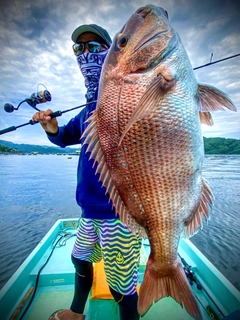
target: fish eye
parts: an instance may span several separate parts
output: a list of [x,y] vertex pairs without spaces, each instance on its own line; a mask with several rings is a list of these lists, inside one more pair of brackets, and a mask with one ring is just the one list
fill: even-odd
[[128,37],[126,36],[124,36],[122,37],[117,40],[117,45],[120,49],[121,48],[125,47],[128,41]]

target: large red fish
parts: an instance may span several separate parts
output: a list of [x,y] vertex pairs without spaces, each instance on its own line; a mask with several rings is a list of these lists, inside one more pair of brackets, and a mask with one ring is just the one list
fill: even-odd
[[202,319],[199,309],[178,258],[178,247],[180,236],[184,231],[187,236],[193,235],[202,224],[202,218],[208,218],[212,200],[211,191],[202,177],[202,167],[204,152],[201,123],[212,124],[211,111],[226,108],[237,111],[232,102],[225,94],[213,87],[197,84],[189,58],[177,33],[170,25],[166,11],[151,4],[136,11],[122,29],[115,37],[105,63],[101,78],[97,109],[89,119],[89,124],[84,134],[91,155],[98,163],[97,171],[122,221],[134,232],[139,232],[142,236],[146,233],[149,239],[151,250],[139,296],[138,309],[140,315],[144,315],[153,303],[166,296],[171,296],[196,319]]

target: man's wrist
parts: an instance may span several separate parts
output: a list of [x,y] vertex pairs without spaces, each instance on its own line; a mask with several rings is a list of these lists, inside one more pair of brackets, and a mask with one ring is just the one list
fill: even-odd
[[45,131],[47,135],[51,136],[55,136],[58,135],[59,131],[59,127],[56,132],[57,133],[50,133],[52,132]]

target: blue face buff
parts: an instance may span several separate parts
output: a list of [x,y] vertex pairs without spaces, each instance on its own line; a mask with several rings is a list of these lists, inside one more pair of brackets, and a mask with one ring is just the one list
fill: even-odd
[[98,89],[99,82],[102,68],[104,61],[108,52],[108,50],[104,50],[97,53],[84,53],[77,56],[77,61],[83,76],[85,80],[85,85],[87,89],[87,92],[85,96],[88,103],[97,99]]

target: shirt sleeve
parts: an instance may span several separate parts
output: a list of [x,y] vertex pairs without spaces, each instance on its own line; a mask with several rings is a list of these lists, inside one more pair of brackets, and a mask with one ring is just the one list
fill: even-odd
[[55,144],[63,148],[70,145],[80,144],[80,138],[83,132],[84,113],[83,109],[78,115],[70,120],[66,125],[62,126],[59,127],[58,133],[54,134],[51,134],[47,133],[47,136],[50,141]]

